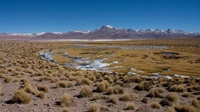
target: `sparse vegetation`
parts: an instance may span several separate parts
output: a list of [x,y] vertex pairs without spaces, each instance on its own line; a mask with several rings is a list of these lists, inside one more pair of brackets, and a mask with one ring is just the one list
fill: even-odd
[[31,95],[29,95],[22,89],[16,91],[15,92],[11,100],[12,102],[19,103],[24,103],[22,104],[30,103],[32,99],[30,96]]
[[92,96],[92,92],[90,88],[88,87],[90,86],[84,86],[81,90],[79,94],[80,97],[91,97]]
[[177,93],[169,93],[166,97],[166,99],[170,100],[168,101],[174,102],[178,100],[178,96]]
[[126,108],[124,109],[129,110],[135,110],[136,108],[135,104],[133,103],[127,103],[126,106]]
[[184,105],[176,105],[174,108],[176,112],[197,112],[197,109],[196,111],[195,107],[188,105],[182,104]]
[[156,109],[160,109],[161,107],[161,105],[157,102],[153,102],[150,104],[152,108]]
[[[131,43],[140,44],[133,42],[107,42],[103,43],[99,42],[86,43],[94,47],[83,48],[75,47],[74,46],[76,42],[32,42],[0,41],[0,99],[2,100],[0,104],[3,110],[7,108],[11,111],[28,111],[25,105],[19,105],[29,103],[28,107],[39,110],[44,106],[46,106],[53,111],[95,111],[124,111],[124,109],[132,110],[142,110],[142,112],[153,112],[150,107],[144,107],[150,105],[155,109],[159,108],[159,111],[178,112],[199,112],[200,90],[199,86],[200,80],[198,76],[200,72],[197,66],[199,66],[200,53],[199,44],[194,45],[190,42],[185,45],[177,43],[173,45],[169,43],[162,44],[163,46],[170,45],[166,48],[168,49],[130,50],[108,48],[103,50],[95,47],[96,46],[100,47],[110,45],[125,46],[134,45]],[[49,61],[41,60],[39,52],[47,50],[56,55],[60,55],[56,59],[64,62],[66,61],[70,62],[73,60],[63,59],[63,57],[65,52],[69,53],[71,59],[76,57],[79,58],[88,58],[93,61],[95,59],[108,58],[102,62],[105,63],[114,63],[107,68],[120,73],[113,73],[89,71],[85,71],[64,66],[56,60],[56,64],[53,64]],[[163,52],[171,52],[178,53],[178,59],[165,59],[162,55]],[[160,75],[170,75],[172,79],[163,77],[155,78],[147,78],[148,75],[152,76],[152,73],[157,73]],[[181,78],[181,75],[191,75],[191,78]],[[90,105],[95,102],[99,104],[95,106],[90,109]],[[132,105],[128,106],[129,102],[127,101],[131,101]],[[182,74],[179,76],[174,76],[174,74]],[[14,91],[15,87],[20,90]],[[11,106],[10,103],[17,103]],[[14,105],[15,110],[11,109]],[[7,97],[12,95],[11,99]],[[52,106],[56,104],[61,106]],[[141,40],[141,44],[136,46],[143,45]],[[148,44],[152,44],[151,40]],[[80,42],[80,43],[84,45],[85,43]],[[135,103],[139,108],[136,108]],[[85,109],[81,110],[83,106]],[[146,109],[139,109],[141,107]]]
[[62,96],[61,101],[61,106],[64,107],[68,107],[73,104],[73,97],[69,94],[66,93]]
[[123,101],[131,101],[132,97],[130,93],[125,93],[121,96],[123,97],[120,97],[120,100]]
[[100,110],[97,104],[93,104],[92,106],[91,104],[89,111],[92,112],[99,112]]

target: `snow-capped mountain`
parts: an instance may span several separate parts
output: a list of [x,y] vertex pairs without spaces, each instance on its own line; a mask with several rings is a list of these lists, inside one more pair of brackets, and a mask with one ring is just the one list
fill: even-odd
[[25,33],[27,34],[17,33],[13,34],[9,33],[0,33],[0,39],[135,39],[154,38],[180,38],[195,37],[200,36],[200,33],[186,32],[187,31],[177,30],[166,29],[166,30],[153,29],[137,30],[120,28],[116,28],[110,25],[106,25],[92,31],[85,30],[83,31],[78,31],[60,32],[49,32],[31,33]]

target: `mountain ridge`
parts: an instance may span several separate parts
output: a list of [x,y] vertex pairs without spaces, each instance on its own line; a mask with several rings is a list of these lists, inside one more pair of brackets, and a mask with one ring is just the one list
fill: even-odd
[[26,34],[18,33],[13,33],[15,34],[9,33],[0,33],[0,39],[29,39],[33,40],[40,39],[82,39],[96,40],[94,39],[132,39],[159,38],[185,38],[196,37],[200,36],[200,33],[188,32],[181,30],[175,30],[167,29],[165,30],[153,29],[137,30],[121,28],[116,28],[110,25],[106,25],[92,31],[86,30],[81,31],[77,30],[78,31],[59,32],[49,32],[31,33],[24,33]]

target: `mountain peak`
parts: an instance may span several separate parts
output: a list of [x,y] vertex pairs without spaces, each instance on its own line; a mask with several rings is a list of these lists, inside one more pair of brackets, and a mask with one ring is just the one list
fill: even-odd
[[104,25],[106,26],[102,26],[102,28],[106,27],[107,28],[112,28],[110,29],[115,28],[113,26],[109,25]]

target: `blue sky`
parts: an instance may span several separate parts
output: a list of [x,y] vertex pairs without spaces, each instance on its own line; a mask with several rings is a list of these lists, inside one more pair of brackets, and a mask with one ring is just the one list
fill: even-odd
[[0,33],[6,32],[9,33],[25,33],[48,32],[64,32],[74,30],[93,30],[102,26],[103,25],[111,25],[117,28],[147,29],[149,28],[152,29],[156,28],[161,29],[180,29],[186,31],[196,32],[200,32],[200,0],[0,0]]

